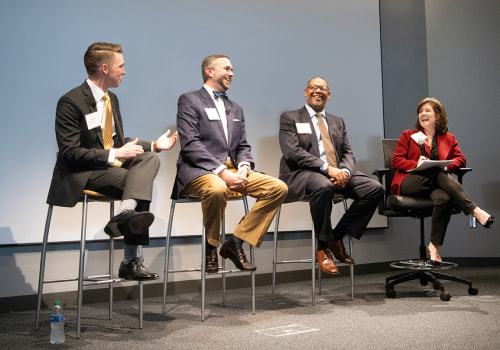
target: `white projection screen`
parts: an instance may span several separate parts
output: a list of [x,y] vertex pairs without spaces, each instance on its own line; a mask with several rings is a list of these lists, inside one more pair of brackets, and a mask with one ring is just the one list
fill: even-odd
[[[2,46],[1,85],[2,119],[1,153],[3,161],[1,176],[0,245],[41,243],[47,208],[46,199],[57,151],[54,130],[55,107],[60,96],[83,82],[86,77],[82,56],[91,42],[104,41],[122,44],[124,51],[126,74],[120,86],[113,90],[119,98],[126,136],[152,141],[169,128],[174,131],[178,97],[181,93],[202,87],[200,66],[203,58],[210,54],[227,54],[235,68],[235,77],[229,91],[231,98],[243,107],[247,122],[247,133],[258,170],[277,177],[281,154],[278,141],[279,116],[284,111],[303,107],[306,82],[314,76],[323,76],[328,82],[333,93],[326,110],[345,119],[351,144],[357,159],[358,169],[368,174],[383,164],[379,140],[383,135],[383,113],[378,0],[258,0],[248,1],[214,0],[144,0],[89,0],[82,2],[59,0],[18,0],[0,2],[0,35]],[[177,144],[172,151],[160,153],[162,165],[155,184],[151,210],[157,217],[150,230],[152,237],[165,237],[170,207],[170,196],[176,171],[175,162],[180,148]],[[51,228],[51,241],[78,241],[81,221],[81,204],[76,208],[55,208]],[[177,206],[173,229],[174,235],[199,235],[201,231],[201,210],[199,204]],[[288,204],[282,211],[280,231],[310,230],[311,222],[307,203]],[[96,203],[89,206],[88,236],[95,240],[107,238],[102,229],[110,216],[107,204]],[[244,212],[241,203],[231,203],[226,211],[227,231],[231,233]],[[386,219],[376,213],[369,227],[386,227]],[[335,216],[343,211],[342,206],[335,206]]]

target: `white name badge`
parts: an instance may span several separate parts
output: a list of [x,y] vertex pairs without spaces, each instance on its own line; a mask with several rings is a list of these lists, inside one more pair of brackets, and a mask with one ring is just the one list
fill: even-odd
[[312,132],[311,127],[309,123],[296,123],[297,132],[300,134],[312,134]]
[[205,108],[205,111],[209,120],[220,120],[220,117],[218,113],[216,108]]
[[427,137],[423,132],[419,131],[419,132],[412,134],[411,137],[417,144],[420,144],[420,142],[426,142],[424,141],[428,138]]
[[101,126],[101,114],[100,116],[98,112],[93,112],[95,113],[92,113],[85,115],[85,118],[88,130],[90,130]]

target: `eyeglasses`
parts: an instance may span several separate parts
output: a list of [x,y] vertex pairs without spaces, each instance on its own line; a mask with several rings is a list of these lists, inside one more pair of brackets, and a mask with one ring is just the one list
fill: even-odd
[[327,92],[329,91],[328,87],[318,86],[319,85],[314,85],[312,86],[308,86],[308,88],[314,91],[318,89],[323,92]]

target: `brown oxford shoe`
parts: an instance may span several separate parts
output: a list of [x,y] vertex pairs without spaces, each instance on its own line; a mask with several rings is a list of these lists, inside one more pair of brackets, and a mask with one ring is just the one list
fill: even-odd
[[217,251],[216,249],[212,249],[207,251],[206,260],[206,273],[217,273],[219,269]]
[[317,258],[318,264],[321,270],[326,273],[331,274],[339,274],[339,271],[333,259],[332,253],[330,249],[328,248],[324,250],[318,250],[317,253]]
[[247,259],[243,249],[239,249],[237,253],[232,250],[229,245],[227,240],[220,248],[220,254],[223,258],[231,260],[237,268],[243,271],[256,271],[256,266],[250,263]]
[[335,258],[339,261],[346,264],[355,264],[354,260],[351,256],[350,257],[346,251],[345,247],[342,240],[332,240],[334,241],[329,241],[329,245],[332,252]]

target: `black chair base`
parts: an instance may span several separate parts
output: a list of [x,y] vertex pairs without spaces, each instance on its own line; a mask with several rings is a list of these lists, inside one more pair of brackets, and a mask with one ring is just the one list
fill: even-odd
[[431,266],[426,260],[407,260],[396,262],[391,264],[391,267],[408,269],[417,271],[407,272],[388,277],[386,279],[386,283],[385,287],[386,291],[386,296],[389,298],[395,298],[396,294],[394,286],[407,281],[415,280],[419,280],[421,285],[426,286],[430,281],[435,290],[441,290],[440,299],[443,301],[450,301],[451,295],[445,291],[444,286],[440,280],[447,280],[465,284],[469,286],[468,291],[470,295],[478,295],[478,289],[472,287],[472,282],[458,277],[445,274],[436,271],[445,270],[457,266],[457,264],[448,262],[443,262],[441,267],[439,268]]

